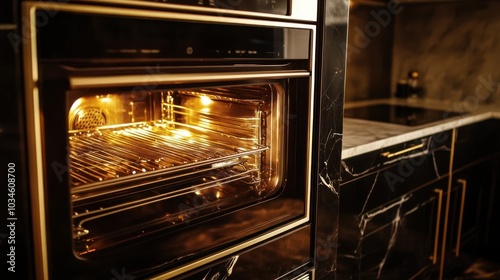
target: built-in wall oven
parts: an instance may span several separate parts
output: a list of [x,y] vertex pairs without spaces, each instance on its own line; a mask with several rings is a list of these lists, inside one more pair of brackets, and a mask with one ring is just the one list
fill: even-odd
[[[30,184],[36,276],[40,279],[73,279],[190,278],[222,279],[232,274],[241,253],[288,235],[311,235],[311,201],[312,132],[314,125],[314,58],[316,25],[313,20],[301,17],[297,21],[289,16],[288,1],[270,1],[282,8],[268,11],[268,3],[260,12],[269,12],[269,17],[252,17],[253,13],[233,11],[223,15],[209,12],[214,1],[208,1],[206,7],[180,5],[175,1],[154,2],[136,1],[87,1],[82,3],[24,2],[23,13],[25,20],[25,82]],[[262,279],[283,277],[286,271],[268,273],[251,267],[239,271],[238,279]],[[301,251],[289,261],[291,270],[305,264],[312,253],[310,239],[302,244],[294,244]],[[203,269],[222,262],[224,272]],[[250,1],[241,10],[253,9],[260,1]],[[283,263],[292,257],[283,255]]]

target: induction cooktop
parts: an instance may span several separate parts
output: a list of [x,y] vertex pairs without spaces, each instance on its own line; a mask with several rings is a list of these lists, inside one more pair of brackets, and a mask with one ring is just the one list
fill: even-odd
[[461,115],[463,114],[444,110],[432,109],[415,107],[404,105],[382,104],[376,104],[360,107],[346,108],[344,111],[344,117],[358,119],[380,122],[411,126],[416,126],[430,123]]

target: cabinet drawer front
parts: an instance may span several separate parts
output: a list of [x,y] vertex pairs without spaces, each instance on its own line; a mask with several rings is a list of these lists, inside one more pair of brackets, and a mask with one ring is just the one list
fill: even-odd
[[430,160],[435,161],[439,174],[443,174],[449,171],[449,166],[451,146],[451,131],[447,131],[441,133],[417,139],[360,155],[342,160],[342,166],[341,173],[343,184],[370,174],[375,173],[393,166],[400,166],[400,170],[396,170],[403,179],[411,175],[412,170],[420,166],[425,157],[431,156]]
[[[360,177],[340,186],[341,207],[342,211],[348,211],[352,213],[364,213],[389,202],[397,199],[405,194],[428,184],[432,182],[448,176],[449,158],[445,155],[438,153],[433,153],[423,156],[401,160],[396,164],[390,166]],[[445,154],[449,152],[444,151]]]
[[361,215],[347,215],[341,211],[339,237],[339,276],[357,276],[361,279],[408,279],[422,271],[426,266],[432,266],[433,257],[436,247],[436,236],[440,233],[435,229],[442,215],[441,207],[442,197],[434,189],[443,189],[446,185],[446,180],[441,180],[436,184],[402,196],[397,200],[374,209]]
[[455,170],[470,164],[478,161],[490,156],[498,155],[500,152],[500,120],[488,120],[481,122],[461,127],[457,129],[457,137],[455,147],[455,153],[453,166]]

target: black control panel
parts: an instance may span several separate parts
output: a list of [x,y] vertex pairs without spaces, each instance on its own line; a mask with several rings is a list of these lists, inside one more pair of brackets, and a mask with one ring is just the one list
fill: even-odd
[[[203,22],[192,20],[185,21],[164,19],[153,19],[81,14],[66,12],[59,12],[37,29],[39,52],[39,59],[99,59],[134,58],[187,60],[194,59],[309,59],[309,46],[310,30],[295,28],[243,25],[238,24]],[[45,11],[39,9],[41,19]],[[293,47],[293,51],[286,50]]]
[[286,15],[288,12],[288,6],[289,8],[288,0],[154,0],[152,1],[167,3],[195,6],[218,8],[223,9],[236,10],[258,12],[282,15]]

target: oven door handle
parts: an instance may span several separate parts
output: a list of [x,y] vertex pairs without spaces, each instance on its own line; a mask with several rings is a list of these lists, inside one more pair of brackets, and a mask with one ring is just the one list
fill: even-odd
[[149,75],[145,74],[137,75],[96,76],[72,77],[68,78],[72,89],[91,88],[98,88],[114,86],[136,86],[176,84],[182,83],[203,82],[210,82],[217,81],[221,82],[250,79],[275,79],[292,78],[309,77],[311,72],[303,70],[295,70],[291,71],[274,71],[244,72],[239,73],[229,72],[208,73],[170,74],[153,74]]

